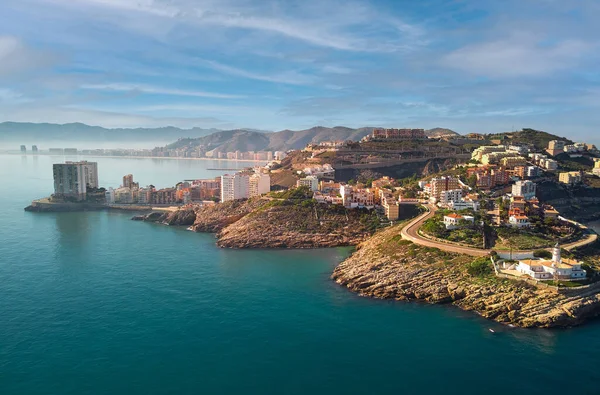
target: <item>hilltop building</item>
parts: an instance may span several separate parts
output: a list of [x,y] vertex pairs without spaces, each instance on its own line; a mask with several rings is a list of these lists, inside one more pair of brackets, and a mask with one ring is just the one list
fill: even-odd
[[582,182],[582,176],[581,172],[577,171],[572,171],[574,172],[564,172],[559,174],[559,182],[565,184],[570,185],[574,185]]
[[372,139],[375,140],[423,140],[427,139],[424,129],[398,129],[392,128],[388,129],[380,128],[375,128],[372,133]]
[[549,142],[547,150],[546,150],[550,155],[555,156],[559,154],[564,152],[565,142],[560,140],[553,140]]

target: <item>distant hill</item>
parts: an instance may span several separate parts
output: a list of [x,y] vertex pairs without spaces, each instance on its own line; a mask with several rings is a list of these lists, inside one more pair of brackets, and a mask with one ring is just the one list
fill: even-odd
[[372,132],[373,128],[363,128],[355,129],[339,126],[332,128],[317,126],[309,129],[297,131],[287,130],[271,133],[263,133],[241,129],[222,131],[217,132],[208,136],[192,139],[182,139],[167,146],[171,148],[177,148],[185,146],[195,147],[202,146],[207,150],[212,150],[216,152],[247,151],[259,151],[263,150],[284,151],[294,149],[303,149],[307,144],[335,140],[359,140]]
[[548,147],[548,143],[553,140],[559,140],[563,141],[567,144],[573,144],[573,141],[566,138],[551,134],[546,132],[528,128],[525,128],[520,131],[494,134],[490,134],[486,136],[488,140],[500,139],[504,139],[508,142],[514,143],[529,144],[534,146],[538,150],[544,150]]
[[0,125],[0,141],[13,141],[25,144],[34,144],[39,141],[112,141],[119,142],[147,140],[152,141],[172,141],[179,138],[186,137],[194,138],[208,135],[219,131],[219,129],[203,129],[199,128],[185,129],[174,127],[150,128],[122,128],[110,129],[97,126],[92,126],[81,123],[56,124],[46,123],[34,123],[4,122]]
[[438,128],[435,128],[424,131],[426,135],[431,138],[436,138],[453,136],[457,136],[460,135],[456,132],[452,130],[444,128]]

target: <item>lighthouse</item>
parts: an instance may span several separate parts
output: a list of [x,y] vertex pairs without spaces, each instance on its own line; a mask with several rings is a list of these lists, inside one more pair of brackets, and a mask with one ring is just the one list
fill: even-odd
[[552,261],[555,263],[561,263],[561,249],[559,243],[556,243],[555,247],[553,249]]

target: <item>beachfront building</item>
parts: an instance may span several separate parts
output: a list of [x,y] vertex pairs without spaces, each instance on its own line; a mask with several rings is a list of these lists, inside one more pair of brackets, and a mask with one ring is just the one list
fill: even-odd
[[531,277],[538,280],[551,280],[555,278],[566,280],[580,280],[586,278],[586,270],[582,269],[582,262],[572,259],[565,259],[561,258],[561,252],[560,247],[557,243],[553,250],[553,255],[552,260],[538,259],[533,259],[521,260],[517,266],[516,270]]
[[67,198],[78,200],[85,200],[88,187],[98,188],[98,177],[97,162],[92,162],[83,161],[79,162],[68,162],[61,164],[53,164],[54,195],[58,197]]
[[232,175],[228,174],[221,176],[221,201],[225,202],[233,200],[242,199],[248,198],[249,194],[249,182],[250,182],[248,174],[237,173]]
[[474,222],[474,216],[462,215],[455,213],[453,213],[448,215],[444,216],[444,224],[446,229],[450,230],[457,229],[461,227],[464,221],[473,224]]

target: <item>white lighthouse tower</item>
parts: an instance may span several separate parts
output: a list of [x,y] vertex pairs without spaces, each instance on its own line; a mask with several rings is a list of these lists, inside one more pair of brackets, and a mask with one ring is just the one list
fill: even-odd
[[554,263],[561,263],[561,249],[559,243],[557,243],[553,249],[553,253],[552,260]]

